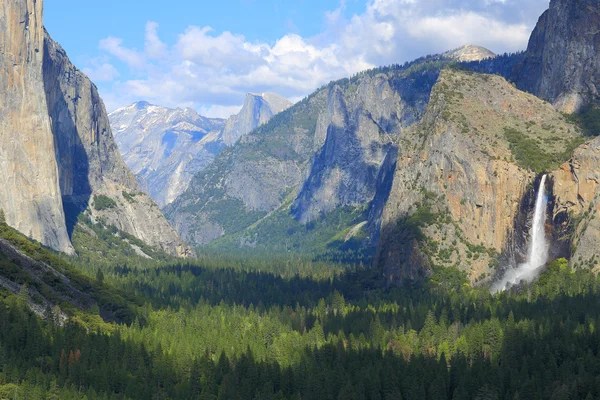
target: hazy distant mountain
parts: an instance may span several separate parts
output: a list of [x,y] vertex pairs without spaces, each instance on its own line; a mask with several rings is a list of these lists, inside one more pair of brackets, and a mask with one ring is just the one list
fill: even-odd
[[212,161],[224,145],[220,139],[220,135],[225,125],[225,119],[211,119],[200,116],[192,109],[172,109],[151,105],[145,102],[139,102],[115,111],[109,115],[117,143],[125,161],[135,175],[142,188],[162,207],[171,202],[186,189],[192,176]]
[[229,118],[223,133],[223,142],[228,146],[234,145],[242,136],[247,134],[260,125],[269,121],[273,116],[290,107],[293,104],[286,99],[276,94],[272,93],[255,94],[249,93],[246,97],[244,105],[241,111],[236,115]]
[[480,61],[496,57],[496,54],[485,48],[480,46],[474,45],[466,45],[461,47],[454,50],[448,51],[442,55],[460,62],[465,62]]
[[277,113],[291,105],[289,101],[275,94],[265,93],[261,95],[248,94],[243,107],[239,114],[232,116],[229,120],[206,118],[199,115],[192,109],[173,109],[151,105],[146,102],[139,102],[117,110],[109,115],[111,125],[115,134],[115,138],[125,161],[136,176],[137,180],[147,193],[162,207],[168,205],[186,190],[193,176],[206,167],[225,146],[232,146],[243,136],[270,119]]

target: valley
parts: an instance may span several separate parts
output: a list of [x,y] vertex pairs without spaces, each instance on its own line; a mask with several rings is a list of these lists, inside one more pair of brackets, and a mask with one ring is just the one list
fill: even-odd
[[[525,50],[500,54],[472,44],[384,67],[363,63],[353,72],[313,81],[300,92],[289,89],[302,84],[301,72],[322,73],[344,42],[317,52],[318,41],[345,34],[335,30],[306,42],[298,33],[272,46],[240,35],[191,26],[170,47],[157,36],[157,23],[147,22],[143,50],[128,47],[112,35],[99,42],[104,55],[79,70],[45,28],[43,9],[58,6],[38,0],[4,0],[0,5],[0,279],[0,400],[21,399],[391,400],[600,399],[600,256],[600,103],[597,95],[600,6],[593,0],[553,0],[538,21]],[[194,94],[174,80],[209,76],[210,67],[220,71],[208,93]],[[153,86],[143,78],[146,63],[153,78],[176,59],[162,85]],[[385,7],[375,0],[366,9],[381,13]],[[174,87],[180,102],[170,96],[155,96]],[[210,107],[191,98],[214,98]],[[293,48],[291,59],[280,60],[287,47]],[[86,57],[76,54],[71,58],[84,66]],[[500,2],[485,10],[512,6]],[[314,46],[303,57],[302,45]],[[141,92],[149,97],[130,103]],[[339,14],[326,13],[329,22]]]

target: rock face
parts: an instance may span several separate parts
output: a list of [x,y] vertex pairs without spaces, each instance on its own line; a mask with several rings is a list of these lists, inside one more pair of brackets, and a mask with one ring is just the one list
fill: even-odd
[[132,170],[143,189],[162,207],[171,203],[187,189],[193,176],[212,162],[217,154],[226,146],[233,146],[242,137],[291,105],[289,101],[273,93],[265,93],[260,95],[248,94],[240,114],[234,115],[227,120],[211,119],[200,116],[192,109],[169,109],[142,102],[117,110],[109,115],[117,143],[125,161]]
[[42,2],[33,0],[3,0],[0,6],[0,91],[2,98],[0,105],[0,163],[2,170],[0,186],[0,208],[4,210],[8,224],[35,239],[60,251],[74,253],[66,229],[59,182],[59,168],[54,148],[54,138],[44,92],[44,83],[42,69],[44,53],[44,30],[42,22]]
[[520,238],[513,238],[515,224],[521,219],[522,201],[532,189],[536,173],[527,168],[528,156],[521,154],[523,144],[544,143],[543,149],[554,159],[566,149],[578,135],[576,128],[572,126],[549,104],[516,89],[501,77],[448,70],[443,71],[432,93],[430,102],[422,121],[403,135],[392,188],[383,215],[382,229],[375,264],[390,282],[425,277],[433,266],[456,266],[468,272],[472,282],[484,281],[494,274],[495,261],[499,255],[516,252],[511,247],[519,244]]
[[564,164],[550,175],[553,185],[554,202],[552,212],[554,227],[568,227],[567,233],[571,242],[571,260],[573,265],[577,267],[589,267],[599,269],[600,263],[597,254],[600,243],[600,174],[598,167],[600,163],[600,137],[578,148],[570,161]]
[[[1,146],[9,144],[15,148],[3,149],[0,155],[7,165],[5,176],[8,184],[0,196],[0,200],[9,224],[56,250],[73,252],[68,238],[76,223],[77,215],[85,211],[93,219],[111,224],[153,246],[175,255],[190,255],[191,251],[170,227],[152,200],[139,192],[135,179],[122,160],[112,136],[104,106],[94,85],[70,63],[63,49],[46,34],[41,23],[42,1],[9,0],[2,3],[3,14],[0,41],[2,48],[0,62],[9,66],[0,73],[2,95],[16,99],[14,105],[21,111],[15,115],[12,105],[0,121]],[[108,198],[110,207],[92,207],[96,197]],[[136,194],[134,201],[126,200]],[[17,140],[11,140],[17,134]]]
[[292,208],[295,218],[304,223],[309,222],[341,206],[360,207],[372,201],[377,189],[377,178],[382,172],[380,167],[389,165],[383,161],[391,155],[397,154],[397,147],[394,141],[405,127],[415,123],[426,102],[409,104],[402,98],[402,94],[393,87],[389,78],[382,74],[369,79],[363,79],[351,90],[344,91],[340,85],[334,85],[329,89],[326,110],[320,114],[315,133],[314,146],[317,152],[312,161],[311,167]]
[[488,59],[492,59],[496,57],[495,53],[483,47],[474,45],[466,45],[456,49],[447,52],[443,55],[448,58],[453,59],[459,62],[469,62],[480,61]]
[[172,109],[151,105],[145,102],[139,102],[110,113],[109,118],[116,142],[125,162],[134,174],[143,190],[151,196],[160,207],[164,207],[186,190],[192,177],[209,164],[223,147],[220,135],[225,125],[225,120],[201,117],[192,109]]
[[531,37],[524,62],[516,69],[514,78],[518,87],[554,104],[559,110],[570,113],[578,111],[587,104],[597,101],[599,96],[600,67],[600,6],[596,0],[551,0],[549,9],[541,17]]
[[[403,129],[420,119],[429,98],[429,93],[441,70],[450,60],[439,56],[420,60],[409,65],[374,70],[357,77],[334,82],[312,94],[308,98],[275,116],[271,121],[241,138],[238,144],[222,152],[208,168],[196,175],[187,191],[165,210],[167,217],[185,239],[202,246],[224,235],[231,238],[234,247],[247,246],[270,249],[274,241],[285,242],[284,237],[273,237],[273,232],[287,225],[287,232],[297,231],[307,243],[326,223],[320,221],[314,231],[311,223],[330,214],[343,215],[345,207],[358,213],[358,217],[336,219],[336,228],[328,231],[328,240],[340,233],[343,238],[355,226],[368,227],[371,245],[379,232],[378,222],[387,193],[377,182],[388,183],[394,167],[398,138]],[[299,251],[308,251],[308,247],[299,243]],[[286,243],[276,250],[289,250]],[[364,225],[370,215],[375,219]]]
[[276,94],[272,93],[255,94],[249,93],[246,97],[242,110],[236,115],[229,118],[222,135],[223,142],[228,146],[233,146],[243,136],[249,133],[257,127],[269,121],[273,116],[290,107],[293,104],[286,99]]

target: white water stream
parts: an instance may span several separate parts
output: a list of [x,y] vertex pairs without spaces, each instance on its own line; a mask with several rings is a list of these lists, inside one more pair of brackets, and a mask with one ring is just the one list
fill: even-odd
[[537,195],[534,214],[530,234],[530,241],[528,251],[527,261],[516,268],[508,270],[502,280],[494,286],[493,291],[501,291],[523,280],[529,282],[537,276],[539,268],[545,265],[548,260],[548,244],[546,238],[545,228],[547,204],[548,200],[545,191],[546,174],[541,180]]

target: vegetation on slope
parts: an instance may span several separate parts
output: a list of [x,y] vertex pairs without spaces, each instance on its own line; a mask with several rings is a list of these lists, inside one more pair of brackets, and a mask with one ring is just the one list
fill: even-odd
[[0,393],[32,399],[45,399],[58,392],[62,398],[183,399],[401,399],[558,398],[594,398],[599,396],[600,353],[598,307],[600,280],[589,270],[571,271],[565,259],[553,263],[538,282],[513,292],[491,295],[486,290],[469,288],[462,274],[450,268],[439,270],[425,286],[389,290],[372,284],[373,272],[366,270],[351,272],[326,281],[307,278],[278,278],[270,274],[248,273],[219,268],[180,266],[150,270],[105,268],[106,278],[149,301],[140,314],[143,318],[119,327],[115,333],[91,332],[71,323],[61,327],[30,314],[20,297],[11,295],[0,300]]
[[[133,321],[137,314],[136,298],[123,291],[118,290],[84,274],[81,269],[66,261],[50,250],[45,248],[41,244],[32,241],[0,220],[0,238],[7,241],[15,249],[24,255],[15,259],[0,252],[0,278],[4,279],[19,286],[26,285],[31,293],[30,301],[37,305],[50,304],[60,307],[60,311],[76,319],[85,326],[92,327],[104,325],[102,318],[129,323]],[[25,268],[24,264],[29,262],[25,257],[29,257],[35,262],[30,268]],[[62,280],[60,275],[66,277],[67,281]]]

